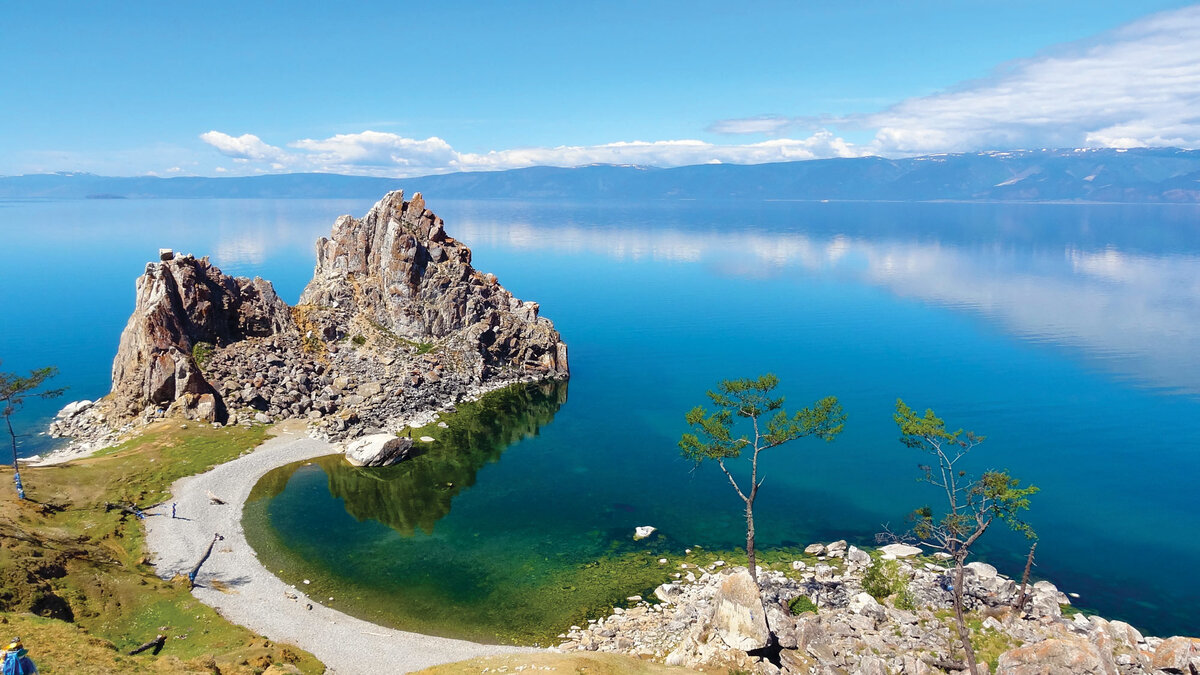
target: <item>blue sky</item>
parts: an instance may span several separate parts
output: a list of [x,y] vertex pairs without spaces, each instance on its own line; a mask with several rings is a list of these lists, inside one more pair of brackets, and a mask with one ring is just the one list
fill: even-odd
[[709,162],[753,162],[869,154],[896,156],[933,152],[1026,147],[1173,145],[1200,147],[1200,6],[1176,2],[833,2],[377,3],[2,3],[0,23],[0,174],[82,170],[111,175],[240,175],[266,172],[313,171],[399,176],[548,164],[567,166],[603,162],[668,166]]

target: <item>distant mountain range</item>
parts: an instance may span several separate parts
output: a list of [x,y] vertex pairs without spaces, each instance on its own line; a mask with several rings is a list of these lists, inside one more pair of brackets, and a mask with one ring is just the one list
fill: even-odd
[[80,172],[0,177],[0,199],[215,198],[378,198],[388,190],[402,188],[409,194],[420,191],[438,198],[587,200],[617,197],[624,199],[873,200],[1068,201],[1200,203],[1200,151],[1171,148],[1136,149],[1069,149],[943,154],[893,160],[876,157],[814,160],[754,165],[711,164],[664,169],[631,166],[597,165],[574,168],[538,167],[491,172],[458,173],[402,179],[307,173],[262,175],[250,177],[104,177]]

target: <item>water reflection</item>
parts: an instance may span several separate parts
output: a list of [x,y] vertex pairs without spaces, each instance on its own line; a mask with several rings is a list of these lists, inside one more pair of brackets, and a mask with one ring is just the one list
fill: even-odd
[[[341,501],[346,511],[359,521],[376,520],[407,536],[422,532],[432,534],[436,523],[450,512],[452,499],[474,485],[477,472],[485,465],[498,460],[505,449],[521,440],[536,436],[542,427],[550,423],[567,398],[567,381],[545,381],[516,385],[491,393],[475,402],[460,405],[457,413],[451,416],[448,428],[430,431],[439,439],[424,454],[390,467],[372,468],[350,466],[339,454],[313,460],[327,474],[329,493]],[[250,499],[273,498],[284,490],[297,467],[293,465],[272,471],[259,482]]]
[[800,272],[844,278],[884,288],[893,294],[980,313],[1021,339],[1069,348],[1119,377],[1174,393],[1200,396],[1200,255],[1130,253],[1112,245],[1095,250],[1067,242],[1020,248],[1005,240],[973,241],[962,235],[948,239],[893,238],[835,233],[826,235],[733,228],[722,231],[683,229],[516,225],[472,218],[456,225],[456,235],[465,240],[515,248],[538,248],[570,253],[582,251],[622,260],[647,260],[707,264],[718,274],[755,279]]

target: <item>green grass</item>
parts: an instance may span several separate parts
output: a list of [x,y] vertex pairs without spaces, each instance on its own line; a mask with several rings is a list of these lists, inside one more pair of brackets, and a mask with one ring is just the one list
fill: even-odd
[[908,580],[901,571],[899,562],[895,560],[885,560],[877,554],[872,556],[872,563],[866,570],[862,579],[862,589],[881,603],[891,597],[895,608],[909,610],[914,609],[914,603],[909,589]]
[[[30,467],[22,471],[31,500],[22,502],[5,493],[0,500],[0,617],[11,624],[33,620],[21,614],[28,612],[49,617],[28,627],[46,631],[42,645],[54,635],[79,635],[69,641],[91,649],[99,645],[115,659],[95,671],[66,668],[56,672],[138,672],[136,663],[155,663],[160,672],[212,672],[209,661],[223,672],[259,672],[272,662],[293,662],[304,672],[322,672],[323,666],[312,656],[294,647],[276,645],[226,620],[193,598],[185,585],[161,581],[147,563],[141,522],[119,511],[105,511],[104,503],[133,503],[144,508],[167,499],[169,486],[176,480],[232,459],[260,443],[266,436],[265,427],[216,429],[200,425],[182,429],[176,420],[151,427],[143,435],[94,457],[55,467]],[[119,655],[162,632],[171,637],[161,655],[136,661]],[[35,656],[39,649],[25,633],[21,633]]]

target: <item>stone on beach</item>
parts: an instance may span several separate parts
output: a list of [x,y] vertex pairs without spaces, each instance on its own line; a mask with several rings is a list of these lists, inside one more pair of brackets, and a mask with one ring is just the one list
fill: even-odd
[[351,442],[346,446],[345,457],[350,464],[357,466],[379,467],[394,464],[408,458],[413,444],[411,439],[384,433],[365,436]]

